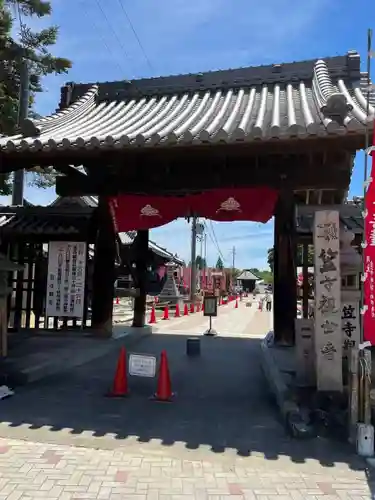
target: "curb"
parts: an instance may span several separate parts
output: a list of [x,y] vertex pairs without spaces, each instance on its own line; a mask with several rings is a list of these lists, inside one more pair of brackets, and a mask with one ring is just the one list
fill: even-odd
[[275,398],[278,407],[285,426],[288,432],[294,437],[301,439],[315,437],[313,430],[304,417],[299,407],[292,398],[291,391],[284,381],[282,373],[278,369],[277,364],[272,351],[273,341],[273,333],[271,330],[261,342],[261,366],[265,377],[268,383],[271,392]]

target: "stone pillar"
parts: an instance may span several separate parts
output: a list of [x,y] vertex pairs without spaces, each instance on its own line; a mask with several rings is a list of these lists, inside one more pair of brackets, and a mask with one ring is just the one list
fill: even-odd
[[296,287],[296,232],[295,227],[296,223],[294,195],[292,191],[283,191],[280,195],[276,208],[275,217],[274,242],[274,334],[275,342],[287,345],[294,345],[294,330],[295,326],[297,294]]
[[149,245],[149,230],[139,230],[134,243],[135,247],[136,260],[135,262],[136,268],[135,272],[136,280],[135,284],[137,291],[134,302],[134,309],[133,322],[132,326],[140,328],[144,327],[146,322],[146,312],[147,282],[147,272]]
[[113,308],[114,286],[116,275],[115,270],[116,248],[116,237],[114,228],[107,201],[105,197],[100,196],[98,208],[98,228],[95,246],[95,251],[93,281],[92,314],[92,325],[94,334],[103,337],[112,337],[112,318]]

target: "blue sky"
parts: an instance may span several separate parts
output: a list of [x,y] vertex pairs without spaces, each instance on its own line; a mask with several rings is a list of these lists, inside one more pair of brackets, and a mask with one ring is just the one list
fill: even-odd
[[[240,0],[136,0],[78,0],[72,1],[52,0],[53,11],[52,22],[60,27],[59,41],[53,52],[73,60],[73,68],[68,75],[47,77],[44,82],[46,91],[37,98],[36,110],[43,115],[55,111],[59,101],[60,86],[67,81],[85,82],[106,81],[202,71],[283,62],[344,54],[350,49],[358,50],[362,56],[363,70],[365,63],[367,28],[375,28],[374,0],[311,0],[307,2],[292,0],[286,3],[279,0],[264,0],[260,2]],[[266,254],[273,241],[273,224],[238,223],[209,224],[210,232],[207,245],[208,263],[215,264],[218,253],[211,227],[214,231],[221,253],[230,265],[232,246],[236,246],[236,265],[241,268],[255,267],[266,268]],[[189,225],[183,220],[177,220],[169,225],[152,231],[152,239],[189,261]],[[358,153],[349,194],[361,195],[363,183],[363,153]],[[43,191],[27,187],[26,198],[34,203],[46,204],[55,198],[54,189]],[[129,25],[121,4],[122,3],[131,19],[147,55],[146,60]],[[35,21],[34,26],[44,26]]]

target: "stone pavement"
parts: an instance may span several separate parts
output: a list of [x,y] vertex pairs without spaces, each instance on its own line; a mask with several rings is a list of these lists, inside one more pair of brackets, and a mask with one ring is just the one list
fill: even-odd
[[[99,359],[59,376],[22,388],[14,397],[0,402],[0,499],[103,499],[213,499],[238,498],[263,500],[274,498],[298,500],[317,497],[359,499],[370,498],[369,485],[362,463],[347,446],[323,440],[293,441],[285,434],[259,368],[259,339],[268,329],[269,315],[250,310],[242,304],[236,311],[233,306],[220,310],[215,326],[221,335],[215,338],[202,337],[200,358],[188,358],[185,351],[187,335],[200,332],[207,319],[198,314],[177,321],[174,330],[171,322],[159,322],[158,326],[163,330],[136,343],[136,352],[159,355],[162,349],[167,349],[175,399],[171,404],[156,403],[148,399],[155,389],[154,379],[129,378],[131,394],[128,399],[108,399],[103,396],[112,380],[117,356],[116,352],[107,353]],[[236,336],[231,324],[242,334]]]

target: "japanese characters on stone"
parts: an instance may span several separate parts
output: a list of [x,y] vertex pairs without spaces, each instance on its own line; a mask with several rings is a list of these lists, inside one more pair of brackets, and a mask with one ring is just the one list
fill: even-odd
[[48,269],[46,307],[46,316],[82,318],[83,314],[85,283],[86,253],[86,243],[80,242],[49,242],[49,248]]
[[360,341],[360,326],[359,305],[358,301],[342,303],[341,312],[342,310],[341,319],[342,337],[344,352],[350,348],[359,345]]
[[315,339],[317,382],[318,390],[327,391],[342,391],[342,341],[341,318],[341,291],[340,260],[339,215],[337,211],[317,211],[315,215],[314,231],[315,261]]

